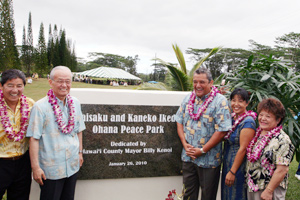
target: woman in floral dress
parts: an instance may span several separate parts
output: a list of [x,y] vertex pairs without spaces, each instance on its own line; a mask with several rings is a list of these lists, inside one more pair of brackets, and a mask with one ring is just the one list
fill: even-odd
[[246,166],[247,175],[248,193],[247,191],[248,200],[257,200],[261,199],[266,200],[270,200],[274,199],[279,200],[284,200],[287,189],[289,165],[292,159],[294,148],[289,137],[282,129],[281,125],[285,116],[285,109],[281,102],[276,99],[271,98],[262,100],[258,106],[258,118],[259,126],[253,139],[250,143],[247,149],[247,168]]
[[233,125],[231,131],[225,136],[224,153],[223,164],[222,177],[221,188],[222,186],[221,195],[222,200],[243,200],[247,199],[247,187],[245,179],[246,154],[246,150],[248,145],[252,139],[255,133],[256,125],[255,121],[256,115],[254,112],[246,109],[249,103],[249,95],[246,90],[241,88],[236,88],[231,94],[230,98],[231,102],[232,116]]

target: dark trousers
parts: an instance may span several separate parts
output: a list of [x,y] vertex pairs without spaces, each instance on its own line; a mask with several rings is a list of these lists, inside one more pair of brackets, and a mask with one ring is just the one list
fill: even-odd
[[296,172],[297,175],[300,175],[300,163],[299,161],[298,170]]
[[75,173],[75,174],[67,178],[65,178],[57,180],[53,180],[47,179],[48,180],[43,180],[44,185],[39,187],[41,188],[40,200],[74,200],[76,182],[77,180],[77,174],[79,173]]
[[29,198],[32,177],[31,176],[31,171],[30,160],[28,150],[20,159],[16,160],[6,160],[2,158],[0,158],[0,198],[1,200],[4,194],[7,189],[7,199],[10,200],[28,200]]
[[200,167],[193,163],[187,162],[183,162],[183,183],[186,190],[184,197],[184,200],[198,200],[199,191],[199,187],[201,187],[201,200],[215,200],[217,195],[218,188],[220,175],[220,166],[215,168],[204,168]]

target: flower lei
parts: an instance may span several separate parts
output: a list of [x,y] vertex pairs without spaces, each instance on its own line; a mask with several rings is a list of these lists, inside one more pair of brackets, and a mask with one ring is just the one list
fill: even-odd
[[[240,116],[239,116],[237,120],[235,120],[235,122],[231,129],[230,130],[226,135],[224,138],[225,139],[229,139],[230,135],[234,132],[239,123],[243,121],[247,116],[252,116],[254,120],[256,119],[257,115],[256,113],[250,110],[246,112]],[[232,117],[234,117],[236,114],[237,113],[232,113]]]
[[69,118],[67,126],[63,120],[63,115],[61,110],[59,106],[55,95],[54,94],[52,89],[50,89],[47,94],[49,100],[48,101],[52,106],[56,120],[57,124],[62,133],[66,134],[70,134],[72,131],[75,125],[75,109],[73,100],[69,94],[67,96],[67,102],[69,109]]
[[196,114],[194,114],[194,105],[196,97],[195,91],[193,91],[190,97],[190,99],[188,105],[188,111],[190,115],[193,120],[198,120],[203,113],[207,108],[208,106],[213,100],[217,93],[219,93],[218,89],[214,86],[212,86],[212,89],[210,94],[208,98],[204,101],[203,105],[199,108]]
[[22,94],[20,98],[20,111],[21,115],[20,124],[20,129],[17,133],[14,131],[9,119],[7,111],[7,108],[4,101],[4,96],[2,90],[0,90],[0,109],[1,123],[6,133],[8,138],[17,142],[23,139],[25,135],[28,126],[29,106],[26,100],[26,96]]
[[[257,141],[261,133],[261,127],[258,128],[254,137],[249,144],[247,148],[247,159],[252,163],[258,160],[260,157],[263,150],[268,144],[273,136],[275,136],[279,135],[281,128],[282,130],[282,125],[279,126],[274,128],[265,135],[263,137],[260,141],[255,149],[253,149],[253,148]],[[263,161],[262,159],[261,165],[264,169],[270,172],[270,176],[272,176],[274,172],[274,164],[270,164],[267,160],[268,159],[264,159]],[[258,185],[254,184],[254,183],[249,173],[248,175],[248,184],[251,189],[255,192],[259,190]]]

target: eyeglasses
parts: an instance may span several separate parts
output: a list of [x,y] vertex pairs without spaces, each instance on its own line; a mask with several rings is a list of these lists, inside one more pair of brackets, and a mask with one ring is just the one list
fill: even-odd
[[58,80],[54,80],[52,81],[59,83],[57,84],[63,85],[65,82],[66,85],[70,85],[72,81],[70,80],[64,80],[60,79]]

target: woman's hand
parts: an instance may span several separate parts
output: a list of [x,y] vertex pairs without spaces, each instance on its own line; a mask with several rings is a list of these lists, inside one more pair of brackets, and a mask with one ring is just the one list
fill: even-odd
[[230,172],[228,172],[225,179],[225,185],[229,186],[230,187],[234,184],[235,178],[235,176]]
[[262,192],[261,197],[261,199],[264,200],[272,200],[273,196],[273,192],[271,191],[267,188]]
[[272,200],[273,196],[273,192],[280,184],[289,170],[289,167],[285,165],[276,165],[276,170],[275,170],[269,183],[265,189],[262,193],[261,195],[261,199],[266,200]]

